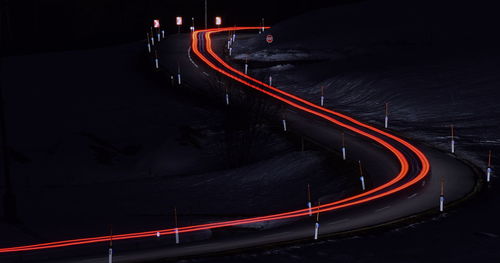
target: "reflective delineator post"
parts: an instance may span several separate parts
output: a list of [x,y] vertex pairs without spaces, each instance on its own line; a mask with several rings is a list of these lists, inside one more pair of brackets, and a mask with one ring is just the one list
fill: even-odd
[[159,64],[158,53],[155,49],[155,68],[158,69],[159,69]]
[[161,30],[163,40],[164,38],[165,40],[165,31],[163,30]]
[[161,40],[161,35],[159,31],[158,30],[157,37],[157,41],[160,42]]
[[245,68],[244,69],[245,75],[248,75],[248,62],[246,58],[245,63]]
[[175,233],[175,243],[178,244],[180,243],[179,234],[178,225],[177,216],[177,212],[175,206],[174,209],[174,215],[175,231],[174,229]]
[[149,33],[147,33],[147,44],[148,52],[151,53],[151,47]]
[[364,191],[366,190],[364,177],[363,174],[361,162],[359,159],[360,178],[362,189]]
[[178,70],[177,79],[178,85],[181,85],[182,81],[181,83],[181,76],[180,65],[178,65]]
[[229,50],[229,56],[232,56],[232,47],[230,47]]
[[388,103],[385,103],[385,124],[384,126],[387,130],[388,126]]
[[236,35],[235,31],[232,36],[232,41],[234,44],[235,41]]
[[444,195],[444,180],[445,179],[441,178],[441,184],[440,199],[440,203],[439,208],[441,213],[442,212],[444,211],[444,200],[445,202]]
[[489,183],[491,179],[492,170],[491,166],[491,162],[492,152],[491,149],[489,152],[488,159],[487,176],[487,182]]
[[345,139],[345,135],[346,134],[342,133],[342,153],[343,159],[345,162],[346,158],[346,154]]
[[157,239],[158,238],[160,238],[160,232],[156,232]]
[[455,148],[454,133],[454,127],[455,126],[451,125],[451,153],[455,153]]
[[321,99],[320,104],[323,108],[324,104],[324,88],[322,85],[321,90]]
[[287,131],[287,127],[286,120],[284,117],[282,121],[283,126],[283,130],[286,132]]
[[272,77],[270,74],[269,79],[269,86],[272,86]]
[[229,96],[227,88],[226,87],[225,93],[226,105],[229,105]]
[[308,183],[307,188],[307,194],[308,200],[307,204],[309,212],[309,216],[312,216],[312,206],[311,199],[310,186]]
[[319,210],[320,202],[318,202],[318,211],[316,215],[317,215],[316,220],[315,227],[314,236],[314,240],[317,240],[318,239],[319,231]]
[[263,34],[265,30],[265,26],[264,21],[265,21],[263,17],[262,19],[262,32]]
[[108,263],[112,263],[113,259],[113,251],[112,246],[113,236],[112,229],[111,227],[110,234],[110,240],[108,252]]

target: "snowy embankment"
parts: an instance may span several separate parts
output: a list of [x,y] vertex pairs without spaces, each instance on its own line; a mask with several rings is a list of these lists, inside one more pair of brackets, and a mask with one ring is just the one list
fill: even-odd
[[[153,74],[146,60],[142,42],[117,47],[5,58],[1,78],[6,103],[8,138],[11,150],[13,186],[17,199],[20,223],[14,226],[0,223],[0,247],[106,234],[110,224],[120,233],[173,227],[173,208],[177,207],[180,224],[185,225],[295,209],[306,206],[306,183],[313,182],[313,198],[336,191],[340,197],[349,194],[340,189],[349,189],[351,182],[332,165],[331,157],[315,151],[299,152],[294,144],[283,138],[282,134],[265,125],[259,125],[257,130],[247,131],[248,124],[241,121],[235,126],[231,115],[223,109],[201,99],[195,100],[168,87],[168,82]],[[242,135],[248,145],[241,144]]]
[[[450,149],[450,126],[454,124],[458,155],[472,161],[480,167],[486,167],[488,149],[500,150],[500,138],[496,129],[500,124],[498,101],[500,81],[498,60],[500,52],[495,49],[496,36],[484,26],[493,23],[495,16],[485,8],[479,17],[468,5],[446,1],[432,3],[432,9],[427,1],[369,1],[315,11],[280,23],[264,34],[237,40],[234,46],[234,59],[241,62],[247,59],[252,69],[249,73],[266,80],[272,74],[274,86],[319,103],[323,86],[326,106],[382,126],[384,121],[385,103],[389,103],[390,128],[443,149]],[[266,34],[273,34],[275,42],[269,45],[264,40]],[[442,17],[443,11],[451,5],[453,11]],[[471,20],[463,19],[465,13],[475,18]]]

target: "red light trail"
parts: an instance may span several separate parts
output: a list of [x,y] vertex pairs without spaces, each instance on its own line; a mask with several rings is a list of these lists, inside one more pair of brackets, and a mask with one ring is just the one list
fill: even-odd
[[[196,31],[192,33],[192,44],[191,49],[194,54],[209,67],[225,76],[234,80],[246,86],[269,96],[291,107],[321,118],[331,123],[374,141],[394,154],[400,165],[400,171],[393,179],[375,188],[353,196],[333,202],[312,207],[313,213],[321,213],[364,203],[393,194],[414,185],[427,176],[430,170],[430,164],[425,155],[413,145],[394,135],[363,123],[343,114],[322,107],[304,99],[278,89],[251,77],[237,70],[226,63],[213,51],[211,35],[220,32],[244,30],[258,30],[262,27],[231,27],[229,28],[213,29]],[[113,241],[151,237],[156,237],[157,233],[161,235],[175,234],[176,228],[165,229],[135,233],[77,239],[5,248],[0,248],[0,253],[28,251],[72,246]],[[264,216],[235,220],[182,227],[177,228],[179,233],[184,233],[274,220],[278,220],[305,216],[309,216],[309,207],[298,210]],[[410,169],[410,163],[406,155],[415,156],[420,165],[411,168],[419,170],[413,178],[408,178]],[[200,45],[204,43],[202,47],[211,57],[206,57],[200,49]],[[402,153],[399,148],[403,148],[406,154]],[[399,185],[405,179],[410,179]]]

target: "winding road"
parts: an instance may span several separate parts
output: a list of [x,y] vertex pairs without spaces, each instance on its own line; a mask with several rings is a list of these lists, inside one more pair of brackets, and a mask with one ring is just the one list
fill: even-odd
[[[432,209],[437,209],[439,196],[439,188],[441,177],[447,181],[446,196],[449,201],[458,199],[470,192],[475,183],[471,169],[451,156],[436,151],[421,145],[416,146],[388,131],[364,123],[353,118],[278,89],[241,72],[222,59],[214,49],[218,34],[230,31],[256,30],[260,27],[231,27],[196,31],[191,34],[190,39],[183,35],[176,36],[169,44],[181,50],[187,48],[186,43],[190,41],[190,52],[171,52],[161,58],[162,65],[169,69],[171,62],[182,60],[185,81],[207,78],[205,69],[209,69],[272,98],[277,102],[286,106],[290,113],[286,115],[291,128],[301,130],[309,136],[326,145],[338,148],[338,134],[344,132],[348,135],[349,157],[357,159],[369,159],[367,169],[372,177],[376,177],[374,187],[357,195],[312,207],[312,213],[322,213],[320,235],[344,232],[378,225],[410,216]],[[212,240],[184,244],[143,252],[128,252],[122,255],[116,255],[114,262],[134,262],[197,255],[302,239],[312,239],[313,228],[309,222],[298,222],[274,230],[241,237]],[[264,216],[174,228],[154,230],[145,232],[85,238],[5,248],[0,248],[0,255],[81,245],[133,239],[153,238],[157,235],[174,235],[178,230],[180,234],[247,224],[297,218],[306,218],[310,216],[310,209],[305,208]],[[84,259],[75,262],[101,262],[100,258]],[[341,213],[324,213],[332,211],[344,211]]]

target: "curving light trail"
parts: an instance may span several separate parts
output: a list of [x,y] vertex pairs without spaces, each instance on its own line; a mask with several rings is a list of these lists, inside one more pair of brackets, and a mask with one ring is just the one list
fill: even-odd
[[[430,165],[425,155],[415,147],[401,138],[356,120],[348,116],[325,108],[301,98],[273,87],[240,72],[226,63],[213,51],[211,35],[227,31],[250,30],[260,29],[262,27],[232,27],[228,28],[214,29],[196,31],[192,33],[192,52],[209,67],[223,75],[273,98],[291,107],[321,118],[331,123],[378,143],[393,154],[400,164],[400,171],[393,179],[375,188],[353,196],[333,202],[313,207],[313,213],[325,212],[364,203],[393,194],[414,185],[427,176],[430,170]],[[6,248],[0,248],[0,253],[40,250],[104,242],[139,238],[156,237],[157,233],[164,235],[174,234],[176,228],[126,234],[76,239],[14,247]],[[179,233],[183,233],[275,220],[300,217],[309,215],[309,208],[264,216],[235,220],[189,226],[177,228]]]

